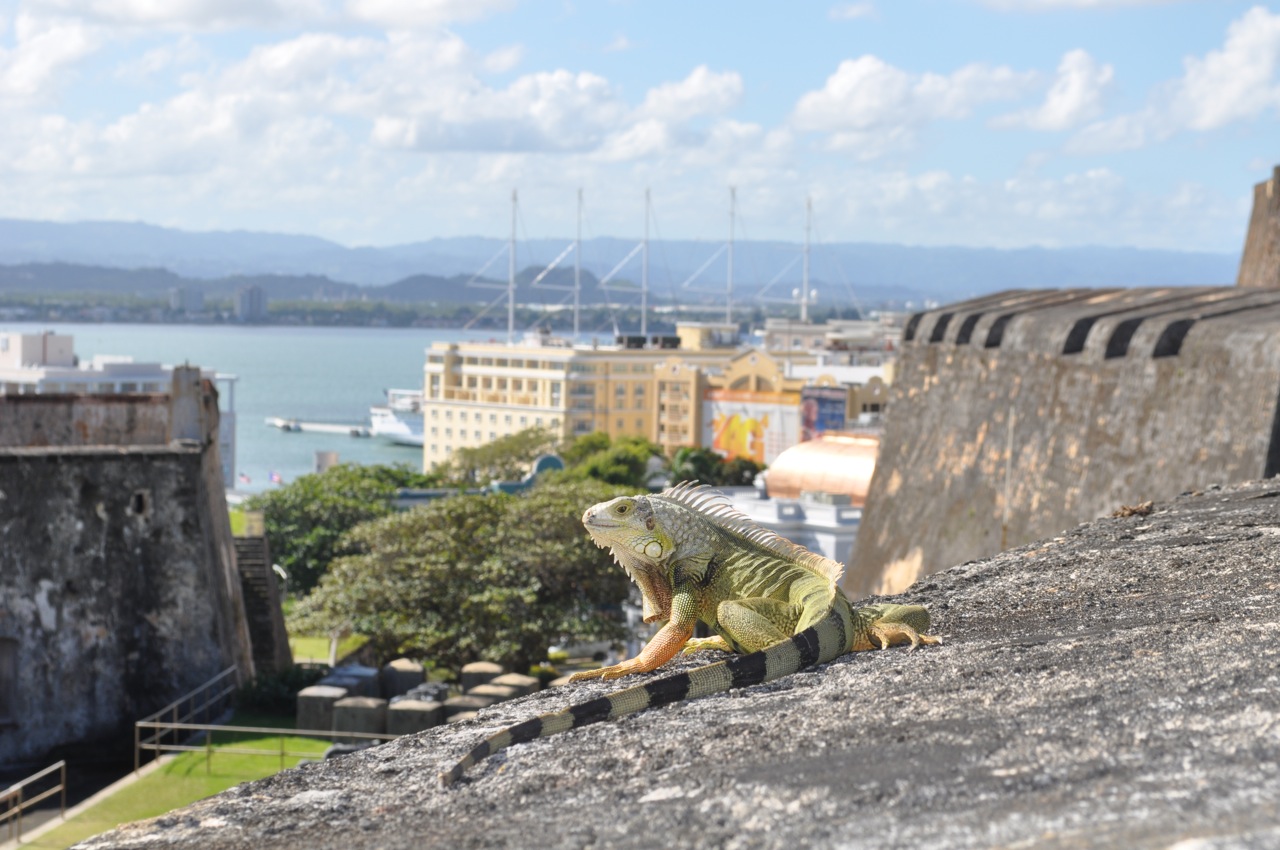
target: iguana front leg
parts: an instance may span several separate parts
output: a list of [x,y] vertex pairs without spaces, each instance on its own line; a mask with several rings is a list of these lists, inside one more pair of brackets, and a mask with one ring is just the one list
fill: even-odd
[[599,678],[609,680],[635,673],[651,672],[673,658],[693,635],[696,621],[696,606],[690,593],[678,593],[673,598],[671,619],[653,637],[636,658],[595,670],[583,671],[572,674],[569,681],[581,681]]

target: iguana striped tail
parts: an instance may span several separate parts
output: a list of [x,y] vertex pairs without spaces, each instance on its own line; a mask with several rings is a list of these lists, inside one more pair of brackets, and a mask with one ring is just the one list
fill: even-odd
[[447,788],[462,776],[466,770],[488,757],[510,746],[679,701],[771,681],[811,666],[829,661],[847,652],[851,645],[853,625],[848,604],[835,606],[828,616],[813,626],[763,650],[661,678],[582,703],[557,712],[547,713],[504,729],[481,742],[449,770],[440,774],[441,787]]

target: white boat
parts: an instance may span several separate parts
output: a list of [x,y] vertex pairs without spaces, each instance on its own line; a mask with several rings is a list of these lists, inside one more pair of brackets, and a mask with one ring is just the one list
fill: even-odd
[[386,405],[371,406],[369,434],[385,439],[396,444],[423,447],[423,427],[422,390],[388,389]]

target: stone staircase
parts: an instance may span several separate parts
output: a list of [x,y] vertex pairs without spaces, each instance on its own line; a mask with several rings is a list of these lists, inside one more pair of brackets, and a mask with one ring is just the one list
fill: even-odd
[[275,574],[271,569],[266,537],[235,537],[234,541],[237,566],[240,577],[246,617],[249,629],[255,668],[258,673],[278,672],[289,667],[292,663]]

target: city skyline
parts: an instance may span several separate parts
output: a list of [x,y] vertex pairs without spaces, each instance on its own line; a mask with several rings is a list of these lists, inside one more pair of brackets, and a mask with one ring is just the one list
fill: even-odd
[[786,9],[765,3],[539,3],[510,0],[279,0],[231,3],[208,0],[0,0],[0,170],[10,191],[0,197],[0,217],[62,221],[133,220],[190,230],[250,229],[321,236],[346,245],[389,245],[457,235],[503,236],[510,226],[510,192],[521,193],[522,239],[573,236],[579,187],[585,196],[585,236],[636,236],[644,227],[644,192],[653,193],[652,236],[673,239],[720,239],[729,231],[729,187],[736,187],[738,238],[802,240],[806,198],[813,198],[815,240],[990,247],[1101,245],[1234,252],[1242,246],[1254,184],[1269,177],[1280,153],[1280,5],[1180,0],[930,0],[824,3]]

